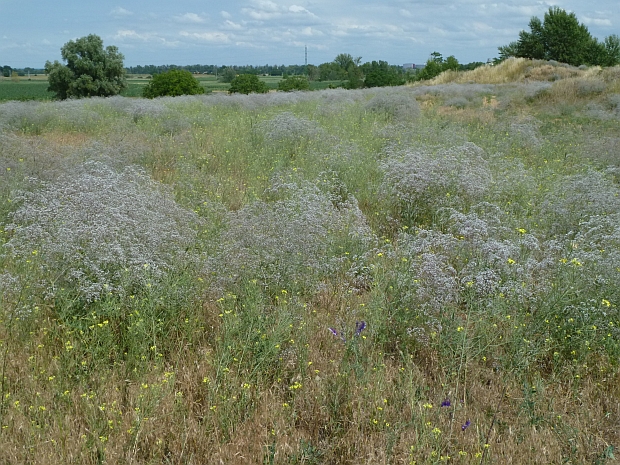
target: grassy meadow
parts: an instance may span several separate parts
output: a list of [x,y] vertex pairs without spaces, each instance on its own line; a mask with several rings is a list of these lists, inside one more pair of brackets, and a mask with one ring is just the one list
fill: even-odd
[[436,82],[394,88],[241,95],[214,94],[150,100],[124,97],[0,103],[0,464],[361,464],[618,464],[620,436],[620,69],[581,69],[520,59],[462,74],[442,75]]

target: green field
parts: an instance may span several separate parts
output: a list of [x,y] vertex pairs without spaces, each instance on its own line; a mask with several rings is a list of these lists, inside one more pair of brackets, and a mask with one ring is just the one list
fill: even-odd
[[0,101],[17,100],[49,100],[53,98],[54,94],[47,91],[47,79],[35,79],[29,80],[26,78],[20,78],[20,80],[16,82],[8,78],[0,78]]
[[[620,399],[620,68],[576,68],[553,62],[513,59],[465,74],[447,72],[432,83],[389,88],[243,95],[212,94],[151,99],[117,97],[60,101],[0,102],[0,465],[8,464],[393,464],[581,464],[618,464]],[[129,89],[138,89],[148,80],[137,77]],[[203,85],[221,85],[207,75]]]
[[[47,81],[44,75],[30,78],[21,77],[19,81],[15,82],[8,78],[0,78],[0,101],[16,100],[20,101],[33,100],[49,100],[53,99],[54,94],[47,91]],[[122,96],[131,97],[142,97],[142,88],[150,81],[146,76],[134,75],[129,75],[127,80],[128,82],[128,88],[121,93]],[[231,84],[219,82],[215,76],[207,76],[199,75],[195,76],[204,88],[206,93],[215,92],[227,92]],[[325,89],[330,86],[339,87],[343,85],[343,81],[311,81],[310,86],[311,90],[316,90]],[[279,81],[283,78],[276,76],[261,76],[260,79],[266,83],[270,90],[277,90]]]

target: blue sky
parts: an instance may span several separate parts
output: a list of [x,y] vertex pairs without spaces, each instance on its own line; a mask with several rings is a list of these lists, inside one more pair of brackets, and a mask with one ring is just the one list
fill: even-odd
[[91,34],[98,34],[106,45],[116,45],[124,55],[126,66],[153,64],[216,64],[221,65],[304,64],[304,47],[308,49],[308,63],[316,65],[333,60],[340,52],[362,57],[362,62],[382,59],[392,64],[424,63],[434,50],[446,56],[454,55],[462,64],[497,57],[497,47],[517,39],[520,30],[526,29],[531,16],[543,17],[551,5],[575,13],[595,37],[601,39],[612,34],[620,34],[620,10],[618,0],[576,1],[505,1],[493,3],[475,0],[390,0],[384,1],[344,0],[230,0],[223,2],[184,0],[171,1],[123,0],[0,0],[0,66],[42,68],[46,60],[61,60],[60,49],[67,41]]

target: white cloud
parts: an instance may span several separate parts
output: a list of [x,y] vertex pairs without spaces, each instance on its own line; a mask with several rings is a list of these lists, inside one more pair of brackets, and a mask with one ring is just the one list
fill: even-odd
[[212,43],[230,43],[230,36],[227,34],[218,31],[214,31],[198,33],[190,33],[186,31],[181,31],[180,35],[187,38],[195,39]]
[[224,27],[227,29],[235,30],[239,30],[243,29],[243,26],[230,20],[226,20],[224,23]]
[[220,13],[223,18],[228,19],[232,18],[232,16],[229,12],[225,11],[221,11]]
[[269,0],[255,0],[251,2],[259,9],[265,11],[276,12],[280,10],[280,7],[275,3]]
[[238,41],[234,43],[236,46],[249,48],[256,49],[262,49],[262,50],[266,49],[266,47],[253,42]]
[[124,42],[126,41],[130,43],[134,41],[146,42],[151,43],[157,43],[166,47],[175,47],[179,45],[179,41],[171,41],[162,36],[157,33],[139,33],[134,30],[125,29],[123,30],[118,30],[114,36],[113,35],[114,40]]
[[304,36],[310,37],[315,36],[313,37],[320,36],[324,36],[323,32],[320,31],[311,27],[306,27],[301,29],[300,34]]
[[584,17],[583,21],[585,25],[606,26],[612,26],[612,22],[608,19],[606,19],[594,18]]
[[174,19],[179,22],[184,23],[200,24],[205,22],[205,19],[199,15],[195,13],[184,13],[186,14],[174,16]]
[[253,19],[261,21],[277,18],[281,16],[280,12],[275,12],[260,10],[249,8],[241,8],[241,12],[249,16]]
[[317,18],[317,16],[313,13],[305,8],[301,6],[295,5],[293,5],[289,7],[289,12],[294,13],[302,13],[309,16],[313,18]]
[[116,39],[132,39],[143,40],[145,41],[149,39],[149,34],[140,34],[138,33],[134,30],[118,30],[114,37]]
[[133,12],[132,12],[121,7],[115,7],[109,14],[115,17],[125,17],[133,15]]

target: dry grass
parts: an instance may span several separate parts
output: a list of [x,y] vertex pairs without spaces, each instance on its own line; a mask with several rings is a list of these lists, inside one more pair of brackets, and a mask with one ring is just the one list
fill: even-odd
[[598,67],[582,69],[566,65],[539,60],[532,60],[524,58],[510,58],[494,66],[484,66],[465,72],[447,71],[430,81],[431,85],[455,83],[501,84],[515,82],[522,82],[526,80],[547,81],[554,81],[568,78],[583,77],[587,78],[599,74],[602,70]]
[[[553,350],[562,351],[561,341],[549,352],[542,350],[524,369],[519,354],[546,330],[532,325],[532,315],[519,304],[507,304],[503,294],[490,308],[457,301],[451,315],[442,315],[443,330],[417,343],[413,337],[394,342],[378,329],[391,317],[386,309],[400,295],[380,290],[393,284],[381,279],[398,258],[384,256],[399,247],[394,237],[383,237],[368,263],[374,282],[354,293],[334,278],[325,278],[320,289],[310,296],[254,288],[227,290],[213,298],[212,289],[200,288],[163,335],[154,331],[160,314],[145,322],[146,330],[124,345],[120,335],[136,322],[127,316],[137,308],[144,314],[150,308],[147,295],[140,296],[146,304],[134,308],[134,296],[114,301],[112,317],[89,313],[93,309],[112,311],[101,304],[79,306],[59,299],[38,305],[37,312],[18,321],[8,307],[0,309],[0,464],[618,464],[613,447],[620,445],[620,373],[617,360],[599,347],[578,360],[571,356],[554,365]],[[481,145],[487,140],[487,154],[506,151],[501,160],[520,158],[538,172],[541,192],[568,164],[558,139],[549,138],[545,148],[524,148],[523,139],[512,139],[506,128],[538,119],[542,125],[569,124],[548,117],[555,106],[566,103],[584,103],[617,91],[617,70],[581,70],[519,59],[461,74],[442,74],[435,83],[491,83],[562,77],[541,95],[512,107],[503,105],[514,94],[483,96],[477,93],[463,109],[445,105],[441,92],[419,96],[424,120],[407,120],[404,131],[433,141],[451,137],[450,129],[464,133]],[[259,174],[246,167],[265,152],[251,152],[252,138],[235,141],[251,119],[276,110],[266,106],[251,114],[239,106],[231,110],[234,129],[193,127],[176,135],[143,131],[122,134],[140,155],[125,155],[133,163],[140,159],[153,178],[191,192],[182,201],[197,208],[223,196],[222,203],[236,210],[260,194],[265,178],[280,166],[295,161],[261,158],[257,164],[267,167]],[[14,152],[53,152],[44,162],[103,141],[114,149],[114,130],[74,132],[44,129],[40,135],[11,134],[24,144]],[[357,150],[373,161],[383,155],[382,144],[368,142],[386,123],[378,118],[363,126],[372,115],[342,113],[328,124],[350,124]],[[518,228],[532,229],[535,196],[518,198],[515,192],[501,208],[523,212]],[[187,288],[181,286],[159,294],[152,304],[159,312],[180,305],[174,299]],[[345,343],[327,329],[344,327],[351,332],[357,320],[365,319],[369,327]],[[379,208],[378,184],[367,198],[364,214],[388,215]],[[316,158],[325,170],[326,156],[299,152],[297,160]],[[614,299],[596,289],[582,300]],[[607,328],[597,331],[588,343],[607,337]],[[617,313],[616,301],[608,304],[609,319]],[[542,141],[545,135],[537,124],[530,127]],[[136,354],[130,352],[146,340],[147,348]],[[0,273],[15,264],[0,260]],[[567,333],[566,339],[583,337],[577,331]],[[506,225],[507,237],[514,233],[513,225]],[[269,350],[277,344],[278,351],[269,359]],[[191,274],[192,283],[207,277]],[[63,313],[74,306],[75,318]],[[578,276],[566,287],[579,286]],[[255,318],[241,318],[255,309]],[[613,139],[605,155],[611,158]]]

